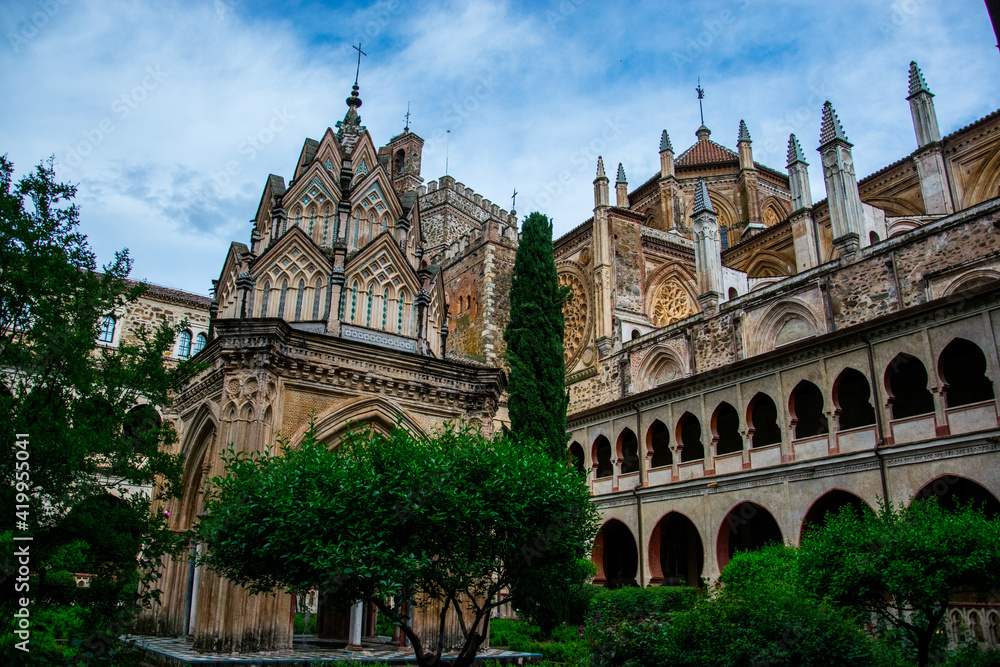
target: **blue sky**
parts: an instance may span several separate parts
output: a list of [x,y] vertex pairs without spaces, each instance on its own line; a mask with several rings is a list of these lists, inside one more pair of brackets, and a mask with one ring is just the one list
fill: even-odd
[[22,174],[43,158],[54,154],[59,178],[80,184],[81,225],[103,263],[127,246],[135,259],[134,277],[205,294],[218,276],[229,242],[249,240],[250,223],[269,172],[288,178],[306,136],[316,138],[343,117],[357,62],[351,44],[363,43],[361,74],[362,119],[378,146],[402,130],[408,101],[412,130],[424,138],[423,176],[427,182],[444,174],[446,151],[451,176],[507,209],[515,186],[519,216],[537,209],[553,217],[559,235],[590,217],[596,156],[602,154],[610,172],[621,161],[633,188],[657,172],[659,134],[666,128],[678,153],[694,142],[699,110],[694,90],[699,76],[706,91],[705,118],[713,139],[734,149],[739,121],[747,120],[756,160],[783,171],[788,133],[795,132],[811,160],[814,198],[824,197],[816,149],[823,101],[831,99],[852,143],[859,178],[912,152],[915,143],[906,96],[908,62],[918,61],[933,92],[942,132],[949,133],[1000,107],[1000,57],[982,0],[909,0],[823,3],[783,0],[605,3],[583,0],[543,2],[472,2],[274,3],[228,0],[152,3],[72,0],[14,0],[1,16],[0,79],[7,94],[0,101],[0,148]]

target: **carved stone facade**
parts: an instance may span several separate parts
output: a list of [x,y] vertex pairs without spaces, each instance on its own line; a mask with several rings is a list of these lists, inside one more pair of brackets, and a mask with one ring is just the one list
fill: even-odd
[[[927,129],[938,125],[923,78],[910,99],[920,144],[913,154],[855,182],[851,145],[830,104],[823,111],[822,143],[829,186],[839,193],[813,205],[801,140],[790,136],[787,174],[754,162],[749,129],[741,122],[735,151],[713,141],[703,125],[694,144],[675,158],[667,131],[660,136],[660,171],[630,193],[620,168],[613,207],[602,158],[598,162],[593,217],[554,242],[559,282],[574,295],[564,306],[570,452],[583,470],[605,523],[593,550],[600,583],[679,583],[717,576],[734,552],[768,538],[798,543],[804,526],[846,503],[905,502],[919,492],[988,500],[1000,511],[1000,425],[994,388],[1000,378],[1000,111],[940,139]],[[517,218],[448,175],[422,186],[419,153],[423,141],[408,130],[377,150],[356,113],[361,101],[352,95],[346,118],[319,141],[307,140],[292,179],[268,177],[249,244],[233,243],[216,286],[217,313],[203,358],[211,365],[178,396],[177,423],[188,465],[186,497],[170,509],[177,530],[188,529],[200,510],[202,483],[220,470],[220,452],[230,441],[250,451],[272,446],[276,431],[296,442],[313,413],[323,438],[333,442],[351,420],[387,429],[398,420],[422,433],[460,416],[492,428],[506,420],[502,334],[509,314],[508,294],[518,240]],[[161,632],[193,634],[196,647],[234,650],[289,645],[288,597],[255,600],[209,574],[170,563],[155,623]]]

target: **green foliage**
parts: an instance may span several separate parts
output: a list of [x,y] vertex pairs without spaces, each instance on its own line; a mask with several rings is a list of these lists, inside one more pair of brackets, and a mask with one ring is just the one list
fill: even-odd
[[593,664],[597,667],[620,665],[669,664],[655,661],[663,659],[671,620],[675,613],[692,607],[699,595],[695,589],[683,587],[653,587],[647,588],[626,587],[618,589],[602,591],[593,597],[585,627],[585,636],[591,643]]
[[554,628],[564,623],[576,626],[583,624],[592,597],[604,588],[587,583],[596,575],[596,568],[589,558],[580,558],[563,569],[553,573],[542,572],[523,581],[515,597],[518,602],[515,606],[516,611],[534,624],[539,626],[543,636],[550,637]]
[[949,656],[944,663],[945,667],[1000,667],[1000,651],[994,650],[981,651],[977,646],[968,645],[962,647]]
[[522,620],[513,620],[497,619],[491,622],[491,647],[506,647],[513,651],[533,653],[541,653],[544,657],[544,664],[555,663],[584,666],[589,663],[590,648],[588,643],[582,639],[579,628],[563,625],[556,628],[552,633],[553,641],[543,641],[543,633],[539,627]]
[[906,637],[920,666],[929,664],[931,653],[943,649],[944,633],[938,633],[949,600],[956,592],[983,596],[1000,587],[1000,521],[987,519],[981,510],[965,506],[948,513],[933,499],[929,501],[916,500],[909,508],[884,506],[875,514],[861,516],[847,511],[829,519],[823,527],[810,531],[803,542],[799,562],[799,570],[805,588],[815,596],[824,596],[861,614],[875,615],[884,629],[894,629]]
[[315,634],[316,628],[316,624],[317,614],[310,614],[309,617],[308,625],[306,625],[306,614],[300,612],[295,614],[294,625],[294,634]]
[[[153,406],[166,406],[169,394],[194,366],[166,369],[162,358],[171,351],[175,331],[165,324],[121,339],[113,351],[97,345],[98,325],[103,316],[120,310],[143,294],[145,287],[127,281],[132,262],[124,250],[98,272],[95,256],[77,227],[79,212],[73,201],[75,186],[56,182],[51,160],[15,182],[12,163],[0,156],[0,366],[5,370],[0,396],[0,447],[5,452],[0,469],[0,506],[11,509],[0,517],[0,547],[13,554],[12,531],[31,533],[31,590],[17,592],[17,599],[28,594],[37,618],[72,616],[80,620],[83,646],[99,636],[112,639],[82,653],[111,654],[119,636],[130,631],[131,616],[149,595],[137,595],[140,573],[148,584],[159,556],[176,550],[179,540],[167,529],[163,516],[152,514],[149,498],[123,490],[161,482],[170,493],[180,484],[181,456],[168,453],[177,438],[169,422],[143,424],[139,431],[124,429],[129,411],[141,396]],[[90,588],[77,589],[66,586],[65,571],[94,574]],[[0,596],[0,611],[9,618],[17,601],[12,587],[6,586]],[[59,608],[70,604],[87,608],[93,613],[78,616]],[[19,445],[14,434],[27,434],[27,444]],[[12,576],[11,561],[6,559],[3,575]],[[118,500],[110,495],[112,488],[125,495]]]
[[[466,644],[457,666],[475,655],[490,610],[501,603],[498,593],[509,589],[515,602],[524,581],[562,571],[586,554],[596,529],[596,512],[578,475],[563,462],[553,460],[539,443],[502,437],[488,438],[470,426],[448,427],[434,437],[415,435],[398,428],[386,435],[368,431],[351,431],[335,449],[317,440],[311,427],[299,448],[282,445],[280,455],[228,452],[225,477],[215,477],[197,535],[208,544],[207,564],[224,576],[255,591],[320,589],[326,592],[330,602],[347,604],[360,599],[369,600],[394,623],[404,622],[398,603],[411,597],[439,602],[442,615],[450,606],[465,605],[476,617],[467,624]],[[431,662],[442,646],[425,647],[409,627],[402,625],[422,665]]]
[[562,307],[569,294],[568,290],[559,287],[553,252],[552,226],[547,216],[534,212],[525,219],[516,256],[510,294],[510,319],[504,334],[508,366],[508,405],[512,433],[547,443],[551,456],[561,461],[566,461],[566,412],[568,397],[565,391],[563,345],[564,323]]

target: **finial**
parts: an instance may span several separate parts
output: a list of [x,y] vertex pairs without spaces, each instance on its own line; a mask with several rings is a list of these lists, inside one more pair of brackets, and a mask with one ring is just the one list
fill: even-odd
[[410,103],[408,100],[407,111],[405,115],[405,121],[404,132],[408,132],[409,130],[410,108]]
[[795,163],[798,162],[808,165],[805,159],[801,146],[794,133],[789,136],[787,159],[787,166],[790,166]]
[[597,172],[597,178],[606,178],[606,175],[603,160],[601,156],[598,157]]
[[667,130],[664,129],[661,135],[659,152],[669,151],[673,152],[673,149]]
[[359,45],[351,47],[358,51],[358,60],[356,72],[356,78],[354,84],[356,88],[358,84],[359,73],[360,69],[360,60],[362,55],[368,55],[361,50],[361,44],[359,41]]
[[929,89],[921,71],[919,67],[915,61],[911,61],[909,72],[909,98],[921,92],[925,92],[933,96]]
[[516,206],[516,196],[518,193],[515,186],[514,190],[513,188],[511,214],[514,214],[514,210]]
[[714,208],[712,206],[707,187],[704,180],[699,179],[696,188],[694,208],[692,215],[696,215],[704,210],[715,214]]
[[823,107],[822,116],[820,146],[824,145],[829,142],[838,139],[848,142],[848,138],[830,101],[826,101]]
[[744,120],[741,119],[739,126],[738,142],[747,141],[751,141],[751,137],[746,124]]
[[701,126],[704,127],[705,126],[704,119],[702,101],[704,99],[704,95],[705,91],[700,84],[700,77],[698,77],[698,86],[696,87],[696,91],[699,102],[699,107],[701,122]]
[[622,163],[619,163],[618,168],[616,183],[627,183],[626,175],[625,174]]

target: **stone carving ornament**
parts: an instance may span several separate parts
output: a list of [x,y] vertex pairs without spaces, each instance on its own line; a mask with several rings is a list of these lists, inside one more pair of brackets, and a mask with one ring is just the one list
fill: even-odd
[[676,278],[671,278],[658,288],[653,304],[652,313],[653,324],[657,327],[663,327],[688,317],[694,314],[690,296]]
[[587,329],[589,314],[589,303],[587,293],[582,281],[575,271],[563,271],[558,274],[558,280],[560,287],[570,287],[572,297],[563,305],[564,325],[564,358],[566,369],[570,370],[587,343]]

